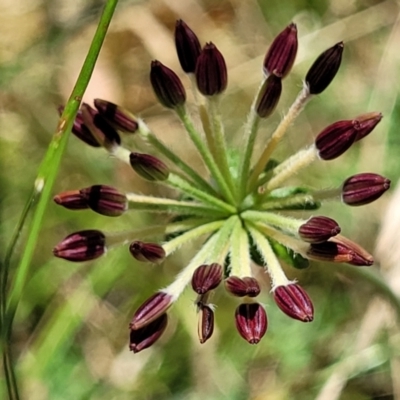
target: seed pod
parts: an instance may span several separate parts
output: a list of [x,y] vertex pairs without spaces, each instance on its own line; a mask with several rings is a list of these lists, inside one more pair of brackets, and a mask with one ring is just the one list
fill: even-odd
[[164,260],[166,255],[163,247],[156,243],[147,243],[139,241],[135,241],[130,244],[129,250],[133,257],[139,261],[155,263],[160,263]]
[[175,32],[175,44],[179,61],[183,70],[187,73],[194,73],[196,68],[196,63],[199,56],[201,52],[201,46],[198,38],[196,35],[183,20],[179,19],[176,23]]
[[130,163],[135,172],[143,178],[150,181],[163,181],[168,179],[169,174],[169,170],[167,166],[160,160],[152,155],[137,153],[130,153]]
[[273,73],[282,78],[283,79],[290,71],[294,63],[297,52],[298,45],[297,34],[297,29],[296,24],[292,23],[284,29],[273,41],[264,59],[264,71],[266,75]]
[[210,42],[206,44],[197,60],[195,75],[198,89],[204,96],[211,96],[222,93],[227,88],[227,67],[223,56],[214,44]]
[[57,194],[53,199],[55,203],[64,207],[71,210],[75,210],[88,209],[89,207],[87,203],[78,190],[70,190],[72,191],[67,191]]
[[184,104],[186,100],[186,93],[182,83],[176,73],[158,61],[156,60],[151,62],[150,80],[155,94],[161,104],[168,108],[175,108]]
[[260,292],[260,287],[257,280],[252,277],[248,277],[240,278],[236,276],[231,276],[225,280],[225,286],[226,290],[235,296],[240,297],[248,296],[251,297],[256,297]]
[[306,76],[305,81],[309,89],[310,94],[319,94],[327,88],[334,78],[339,69],[341,62],[344,45],[342,41],[325,51],[318,57],[309,70]]
[[290,283],[292,284],[278,286],[274,290],[274,298],[276,303],[281,310],[290,317],[299,320],[303,322],[312,322],[314,313],[313,305],[308,295],[302,287],[296,284]]
[[235,315],[236,327],[240,335],[247,341],[251,344],[257,344],[262,338],[265,334],[267,329],[268,322],[266,313],[264,309],[260,304],[256,303],[246,303],[238,306],[236,310]]
[[198,334],[201,345],[204,343],[212,336],[214,328],[214,313],[212,309],[207,305],[200,305],[198,323]]
[[341,230],[339,226],[336,221],[327,217],[321,216],[310,218],[307,222],[300,226],[299,231],[299,236],[305,241],[311,243],[319,243],[327,241],[329,238],[339,234]]
[[219,263],[214,263],[209,265],[202,265],[197,268],[194,273],[192,279],[192,287],[195,292],[199,294],[204,294],[209,291],[216,288],[220,283],[222,279],[222,267]]
[[255,108],[257,113],[260,118],[266,118],[272,114],[276,107],[280,98],[282,87],[281,79],[275,73],[271,73],[265,81],[257,99]]

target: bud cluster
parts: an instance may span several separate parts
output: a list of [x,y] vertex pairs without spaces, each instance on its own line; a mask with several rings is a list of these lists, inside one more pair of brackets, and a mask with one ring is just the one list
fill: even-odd
[[[344,263],[359,267],[373,265],[373,257],[359,245],[341,234],[340,224],[328,216],[314,215],[304,219],[304,211],[317,211],[324,200],[341,199],[346,206],[362,206],[377,200],[390,186],[390,179],[370,172],[353,175],[336,188],[315,189],[293,186],[289,179],[300,176],[301,169],[312,163],[336,159],[369,135],[383,118],[380,112],[368,112],[353,118],[333,122],[316,135],[315,142],[281,162],[270,157],[308,101],[328,88],[339,70],[344,48],[343,42],[337,43],[319,55],[306,74],[301,91],[275,130],[262,142],[259,153],[254,150],[259,127],[276,109],[282,93],[282,83],[294,65],[298,47],[297,28],[293,22],[276,36],[266,53],[262,67],[261,81],[244,126],[240,152],[228,147],[219,104],[228,83],[228,69],[223,55],[212,41],[202,46],[194,31],[183,20],[177,20],[175,30],[175,46],[182,70],[192,78],[201,129],[197,128],[187,108],[186,91],[179,74],[156,59],[150,63],[150,84],[159,103],[176,115],[202,159],[207,175],[198,171],[162,142],[142,120],[124,108],[106,100],[94,99],[94,108],[83,103],[77,115],[71,132],[89,146],[104,149],[116,158],[126,163],[141,177],[148,181],[174,189],[178,193],[174,198],[150,196],[139,193],[122,193],[110,185],[97,185],[59,193],[54,198],[55,203],[70,210],[91,210],[108,217],[120,216],[131,210],[160,213],[171,217],[162,225],[151,225],[140,231],[107,234],[95,229],[80,231],[67,236],[54,247],[54,256],[71,261],[88,261],[104,255],[108,247],[126,243],[133,262],[160,264],[172,253],[195,240],[201,244],[197,253],[169,286],[154,293],[138,307],[130,323],[130,350],[137,353],[153,345],[162,335],[168,324],[168,311],[188,285],[193,289],[198,317],[197,330],[200,343],[208,342],[216,328],[215,319],[216,309],[210,301],[214,292],[223,287],[237,304],[232,312],[232,321],[241,337],[251,344],[258,344],[268,330],[268,319],[264,306],[265,298],[257,299],[265,293],[254,272],[256,263],[270,275],[272,297],[279,309],[290,318],[303,322],[311,322],[314,318],[314,307],[309,295],[299,284],[287,278],[279,261],[296,268],[307,268],[310,260]],[[134,134],[145,142],[157,155],[128,150],[122,143],[126,134]],[[238,161],[231,162],[232,154],[238,154]]]

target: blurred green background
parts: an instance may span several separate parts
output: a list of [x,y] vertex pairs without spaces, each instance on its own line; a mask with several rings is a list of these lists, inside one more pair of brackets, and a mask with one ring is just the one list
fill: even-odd
[[[156,345],[134,356],[128,349],[128,324],[135,309],[156,290],[167,285],[197,248],[184,248],[161,266],[142,265],[131,258],[126,246],[110,250],[107,256],[93,262],[75,264],[52,257],[52,247],[68,234],[81,229],[97,228],[107,232],[137,229],[153,219],[150,215],[132,212],[114,220],[87,211],[73,212],[49,204],[31,271],[14,326],[13,347],[24,400],[223,399],[321,399],[400,399],[400,335],[393,311],[372,284],[334,264],[314,263],[305,271],[287,269],[290,278],[297,279],[313,298],[316,315],[313,324],[302,324],[283,315],[273,302],[262,270],[257,277],[266,283],[259,301],[265,304],[269,319],[269,331],[258,346],[248,345],[234,330],[234,311],[238,303],[220,290],[216,294],[216,329],[211,340],[203,345],[198,344],[194,294],[188,289],[171,311],[168,329]],[[246,114],[260,80],[262,60],[270,42],[291,20],[297,24],[299,33],[299,55],[294,70],[284,82],[284,92],[277,112],[261,127],[260,142],[272,131],[299,91],[307,69],[320,52],[341,40],[345,42],[343,65],[330,88],[313,100],[294,124],[278,152],[280,158],[311,142],[321,129],[337,120],[351,118],[368,111],[381,111],[385,117],[372,134],[336,161],[315,163],[297,178],[312,187],[334,187],[356,172],[378,172],[392,179],[392,190],[375,203],[359,209],[331,202],[320,211],[338,221],[344,233],[372,252],[389,285],[400,295],[400,216],[395,186],[400,174],[399,102],[400,44],[399,5],[398,1],[316,0],[246,1],[176,0],[120,1],[84,101],[91,103],[96,97],[119,103],[144,118],[156,134],[193,165],[199,165],[199,158],[173,114],[158,105],[149,84],[149,62],[156,58],[178,72],[187,86],[190,82],[181,72],[173,44],[175,20],[181,18],[195,31],[203,43],[213,41],[226,58],[230,82],[222,105],[229,143],[238,146]],[[57,107],[67,101],[91,41],[104,2],[85,0],[0,0],[0,183],[1,219],[0,254],[2,258],[36,176],[36,171],[57,124]],[[121,190],[165,196],[166,190],[138,179],[131,169],[71,136],[53,194],[100,183],[113,185]],[[15,256],[14,266],[25,242],[23,234]]]

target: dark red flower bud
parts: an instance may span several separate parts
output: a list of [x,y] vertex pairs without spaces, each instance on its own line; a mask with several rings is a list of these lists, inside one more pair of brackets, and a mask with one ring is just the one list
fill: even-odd
[[302,287],[296,284],[289,284],[287,285],[278,286],[274,290],[274,298],[279,308],[286,314],[290,317],[299,320],[303,322],[309,322],[313,321],[314,310],[313,309],[313,305],[308,295]]
[[338,121],[330,125],[317,135],[315,143],[320,158],[327,160],[331,160],[338,157],[351,147],[355,140],[357,135],[357,131],[355,128],[355,120],[345,120],[343,121]]
[[175,108],[184,104],[186,100],[186,93],[182,83],[176,73],[158,61],[156,60],[151,62],[150,81],[156,96],[161,104],[168,108]]
[[81,195],[85,200],[88,206],[94,211],[100,214],[107,216],[119,216],[123,214],[128,208],[127,198],[126,198],[125,194],[121,193],[116,189],[110,186],[104,185],[93,185],[93,186],[79,190]]
[[88,209],[89,207],[84,199],[81,194],[79,190],[70,190],[72,191],[67,191],[57,194],[53,199],[55,203],[64,207],[68,209],[73,210]]
[[275,75],[275,73],[271,73],[265,81],[262,86],[261,90],[257,99],[255,108],[257,113],[260,118],[266,118],[272,114],[276,107],[280,98],[281,93],[282,89],[282,85],[281,78]]
[[204,294],[209,291],[217,287],[220,283],[222,279],[222,265],[215,263],[208,265],[202,265],[196,269],[193,275],[192,280],[192,287],[195,292],[199,294]]
[[129,347],[132,352],[137,353],[153,345],[161,336],[165,330],[167,325],[168,319],[167,314],[163,314],[152,322],[145,326],[139,329],[130,331],[130,343]]
[[143,178],[150,181],[162,181],[168,179],[169,174],[169,170],[167,166],[163,162],[157,158],[151,155],[139,153],[130,153],[130,163],[133,169]]
[[311,94],[318,94],[325,90],[332,81],[337,73],[341,63],[342,55],[344,46],[343,42],[340,42],[325,51],[318,57],[309,70],[306,76],[305,81]]
[[343,183],[342,192],[342,201],[348,205],[355,206],[359,206],[371,203],[377,199],[390,188],[391,181],[385,177],[372,173],[362,173],[350,177]]
[[308,257],[316,260],[343,263],[359,266],[369,266],[373,264],[374,260],[372,256],[363,248],[354,242],[340,235],[338,235],[329,239],[327,242],[311,244],[307,252]]
[[[92,134],[89,129],[84,123],[81,110],[78,110],[77,114],[74,121],[72,129],[72,133],[81,140],[87,144],[93,147],[101,147],[101,145]],[[61,115],[65,107],[61,106],[60,106],[58,110],[59,110],[59,114]]]
[[81,107],[81,111],[83,120],[85,125],[90,131],[93,137],[103,146],[107,148],[115,146],[119,146],[121,143],[121,139],[117,131],[95,110],[87,104],[83,103]]
[[201,304],[199,307],[198,331],[199,340],[202,345],[204,343],[212,336],[214,328],[214,313],[212,309],[207,305]]
[[187,73],[194,73],[196,68],[196,63],[199,56],[201,52],[201,46],[198,38],[195,33],[191,30],[185,22],[180,19],[176,22],[175,33],[175,43],[178,56],[182,69]]
[[105,100],[99,99],[95,99],[94,104],[96,108],[102,117],[106,119],[114,128],[127,133],[133,133],[137,131],[138,127],[138,121],[136,117],[131,113],[125,109],[111,102]]
[[164,292],[161,291],[154,294],[141,305],[135,313],[130,323],[130,329],[137,330],[142,328],[158,318],[167,311],[167,309],[173,304],[172,296]]
[[231,276],[225,280],[225,285],[226,289],[232,294],[238,297],[245,297],[243,296],[256,297],[260,292],[260,287],[257,280],[252,277],[248,277],[240,278],[236,276]]
[[302,239],[307,242],[314,243],[319,243],[327,241],[331,237],[335,236],[340,233],[341,230],[339,226],[336,221],[327,217],[320,216],[310,218],[307,222],[300,226],[299,230],[299,234]]
[[139,261],[155,263],[160,263],[164,260],[166,255],[163,247],[156,243],[147,243],[139,241],[135,241],[130,244],[129,250],[133,257]]
[[105,235],[101,232],[97,230],[84,230],[72,234],[63,239],[60,243],[55,246],[52,253],[57,257],[76,262],[86,261],[98,258],[105,253],[106,249],[105,242]]
[[290,71],[294,63],[297,52],[298,45],[297,34],[297,29],[296,24],[292,23],[284,29],[273,41],[264,59],[264,71],[267,75],[274,73],[283,79]]
[[236,327],[240,335],[247,341],[251,344],[257,344],[265,334],[267,329],[267,317],[266,313],[264,309],[260,304],[256,303],[246,303],[238,306],[235,313]]
[[227,67],[223,56],[214,44],[210,42],[206,44],[197,60],[195,75],[198,89],[204,96],[210,96],[222,93],[226,89],[227,83]]
[[382,119],[382,114],[377,112],[371,112],[358,116],[355,120],[355,128],[357,132],[355,141],[359,141],[370,133]]

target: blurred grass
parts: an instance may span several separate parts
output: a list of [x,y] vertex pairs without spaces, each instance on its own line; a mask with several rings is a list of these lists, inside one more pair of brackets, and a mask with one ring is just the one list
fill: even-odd
[[[15,326],[13,341],[24,398],[31,399],[219,399],[312,399],[323,393],[322,399],[400,399],[398,381],[400,348],[398,327],[387,322],[365,344],[366,353],[362,353],[360,338],[375,330],[375,321],[386,312],[385,302],[375,309],[376,316],[367,320],[369,305],[376,297],[376,290],[369,284],[350,277],[333,265],[313,263],[307,271],[288,271],[289,278],[296,278],[308,289],[317,310],[313,324],[303,324],[287,319],[271,301],[265,276],[258,274],[266,284],[260,300],[266,304],[270,324],[267,335],[258,346],[251,347],[235,333],[233,315],[237,303],[220,290],[215,294],[217,330],[206,345],[198,345],[194,297],[188,290],[173,309],[167,331],[156,346],[134,356],[127,350],[128,323],[134,310],[153,291],[168,284],[180,267],[189,260],[193,250],[185,249],[162,266],[141,265],[131,258],[126,248],[112,249],[106,257],[91,263],[73,264],[52,257],[51,248],[64,236],[79,229],[98,228],[107,231],[127,230],[144,225],[150,216],[134,213],[112,220],[91,213],[62,210],[51,204],[48,209]],[[346,44],[342,68],[329,89],[311,102],[289,133],[279,152],[283,156],[308,143],[327,124],[372,110],[382,111],[385,117],[375,131],[341,159],[312,166],[299,177],[313,187],[337,185],[354,172],[371,171],[386,174],[395,185],[400,174],[400,140],[397,129],[400,118],[398,95],[399,51],[399,7],[396,1],[241,1],[173,1],[151,0],[146,2],[121,0],[84,101],[91,103],[96,96],[123,105],[144,118],[158,136],[190,162],[198,165],[198,157],[173,116],[156,103],[148,81],[149,62],[156,57],[176,71],[180,70],[173,46],[172,32],[176,18],[183,18],[204,42],[212,40],[226,57],[230,80],[223,108],[229,139],[235,144],[260,76],[260,66],[269,43],[291,20],[298,24],[300,43],[298,62],[284,84],[284,92],[278,111],[262,128],[261,140],[267,136],[296,95],[307,68],[321,51],[342,39]],[[95,1],[2,0],[0,9],[0,154],[3,167],[0,174],[2,215],[0,256],[9,241],[57,121],[57,107],[67,99],[84,58],[98,18],[101,2]],[[71,137],[54,193],[99,183],[114,185],[122,190],[164,194],[163,190],[141,181],[127,167]],[[338,220],[344,232],[373,252],[382,219],[391,194],[364,208],[350,209],[335,203],[324,206],[322,212]],[[398,257],[381,266],[391,273],[391,283],[400,276]],[[356,361],[355,354],[366,354],[356,366],[349,368],[347,359]],[[341,371],[342,387],[331,379]],[[397,243],[396,232],[388,238]],[[330,382],[329,390],[321,391]]]

